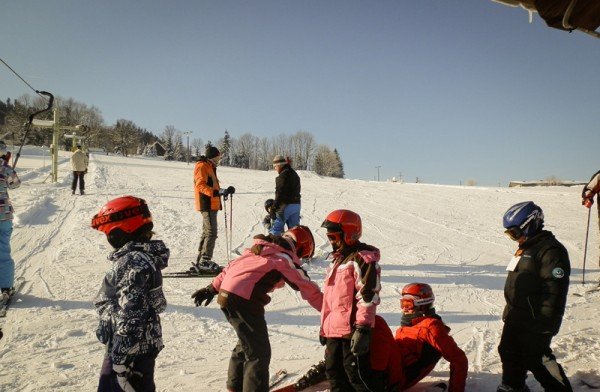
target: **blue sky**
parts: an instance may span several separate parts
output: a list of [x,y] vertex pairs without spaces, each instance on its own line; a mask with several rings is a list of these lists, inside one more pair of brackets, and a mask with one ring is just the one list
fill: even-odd
[[[121,1],[11,0],[3,2],[0,17],[0,56],[36,88],[98,107],[108,125],[123,117],[159,135],[167,124],[214,142],[228,129],[233,137],[249,132],[260,137],[309,131],[321,142],[340,151],[347,178],[376,179],[378,165],[380,180],[402,175],[404,181],[452,184],[474,180],[480,185],[506,185],[509,180],[533,180],[556,176],[563,179],[586,180],[599,169],[600,121],[599,98],[600,41],[582,33],[569,33],[549,28],[536,14],[531,25],[526,11],[485,0],[375,1]],[[0,63],[0,100],[33,92]]]

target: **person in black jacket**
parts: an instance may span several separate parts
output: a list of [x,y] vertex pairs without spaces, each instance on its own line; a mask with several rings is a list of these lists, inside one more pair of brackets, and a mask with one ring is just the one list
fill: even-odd
[[298,175],[291,166],[289,160],[280,155],[274,156],[273,167],[278,173],[276,180],[275,199],[272,207],[276,214],[276,218],[269,232],[274,235],[281,235],[284,230],[284,224],[289,229],[299,225],[300,223],[300,211],[301,207],[300,202],[301,183]]
[[519,244],[518,248],[507,268],[508,273],[504,290],[506,304],[502,317],[504,325],[498,349],[502,363],[502,381],[496,392],[525,392],[530,391],[525,383],[527,372],[531,371],[544,390],[555,392],[573,390],[561,365],[557,363],[550,347],[551,339],[558,333],[564,314],[571,270],[568,252],[550,231],[543,230],[544,218],[542,209],[531,201],[515,204],[504,213],[503,222],[506,235]]

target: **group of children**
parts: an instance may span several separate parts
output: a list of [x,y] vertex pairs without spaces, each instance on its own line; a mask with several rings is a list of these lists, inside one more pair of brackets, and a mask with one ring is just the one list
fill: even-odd
[[[321,290],[302,267],[301,259],[313,257],[315,245],[311,230],[305,226],[292,227],[280,236],[260,234],[254,237],[253,243],[240,257],[231,261],[209,285],[194,292],[192,298],[196,306],[208,305],[216,295],[219,306],[239,338],[230,358],[226,384],[229,391],[268,391],[271,350],[265,316],[265,307],[270,301],[269,293],[287,284],[294,289],[321,315],[319,342],[325,346],[325,373],[332,391],[402,391],[415,384],[429,373],[442,356],[450,362],[450,392],[464,392],[467,370],[467,358],[448,333],[450,329],[444,324],[433,308],[434,295],[430,285],[419,283],[409,284],[403,289],[401,301],[402,325],[394,336],[384,319],[376,315],[380,288],[379,249],[361,242],[362,226],[360,215],[348,210],[336,210],[327,215],[322,225],[333,250],[330,264]],[[169,253],[163,241],[152,241],[152,216],[144,200],[129,195],[109,201],[92,220],[92,227],[105,233],[109,242],[115,249],[110,258],[114,263],[105,278],[96,305],[100,318],[97,337],[107,347],[98,391],[154,391],[154,372],[155,358],[163,347],[159,314],[165,309],[161,270],[167,266]]]

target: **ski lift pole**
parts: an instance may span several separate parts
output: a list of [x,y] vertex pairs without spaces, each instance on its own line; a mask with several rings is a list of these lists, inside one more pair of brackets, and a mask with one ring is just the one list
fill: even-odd
[[582,285],[585,284],[585,268],[587,252],[587,246],[588,242],[589,230],[591,211],[591,205],[588,209],[588,213],[586,229],[586,233],[584,246],[583,265],[583,270]]
[[21,144],[13,162],[13,170],[16,166],[22,149],[26,141],[29,132],[32,126],[33,121],[34,117],[38,115],[48,111],[52,109],[54,98],[53,94],[45,91],[37,91],[36,89],[36,93],[50,97],[49,98],[48,107],[39,111],[35,112],[28,117],[28,121],[25,127],[25,132]]

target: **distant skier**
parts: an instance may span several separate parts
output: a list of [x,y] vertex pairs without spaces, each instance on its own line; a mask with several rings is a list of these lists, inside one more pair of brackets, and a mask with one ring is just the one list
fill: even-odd
[[531,201],[516,204],[508,209],[502,218],[506,236],[518,243],[518,248],[507,268],[508,274],[504,289],[506,304],[502,317],[504,325],[498,349],[502,363],[502,381],[496,392],[525,392],[529,390],[525,383],[527,372],[531,371],[544,390],[553,392],[572,391],[569,381],[561,365],[557,363],[550,347],[552,338],[559,332],[565,310],[571,270],[568,252],[550,231],[543,230],[544,218],[542,209]]
[[16,173],[9,163],[11,155],[3,141],[0,141],[0,290],[0,302],[6,301],[14,285],[15,265],[11,255],[11,250],[10,243],[13,227],[14,210],[8,194],[8,189],[15,189],[19,187],[21,182]]
[[103,281],[95,306],[100,319],[96,334],[100,342],[106,345],[106,352],[101,371],[98,392],[110,392],[155,391],[154,375],[155,359],[163,347],[161,322],[158,314],[163,312],[167,305],[162,286],[162,271],[168,264],[169,251],[162,241],[152,240],[153,232],[153,223],[151,214],[144,200],[131,196],[125,196],[109,201],[92,220],[92,227],[105,233],[110,244],[115,250],[108,256],[112,264]]
[[79,181],[79,190],[81,195],[83,195],[85,190],[85,184],[84,177],[87,172],[89,160],[87,155],[83,152],[81,148],[81,144],[77,144],[76,149],[73,153],[70,159],[71,164],[73,172],[73,178],[71,186],[73,196],[77,188],[77,185]]
[[468,360],[463,350],[459,348],[454,340],[449,334],[450,328],[444,324],[441,317],[437,314],[433,305],[435,297],[430,285],[422,283],[412,283],[404,286],[400,303],[402,312],[401,327],[396,330],[395,339],[399,351],[400,375],[392,378],[399,379],[398,390],[403,391],[408,389],[417,383],[431,372],[441,357],[447,360],[450,364],[449,392],[464,392],[468,369]]
[[285,225],[289,229],[300,224],[301,196],[301,184],[299,176],[290,164],[289,158],[285,158],[280,155],[276,155],[273,161],[273,168],[277,171],[278,175],[276,179],[275,196],[272,208],[276,214],[276,218],[269,232],[274,235],[280,235],[284,230]]
[[194,172],[194,187],[195,207],[196,211],[200,211],[202,215],[203,225],[201,237],[198,249],[198,254],[196,262],[190,269],[200,271],[218,271],[222,268],[213,260],[213,255],[218,232],[217,217],[218,211],[222,209],[221,196],[226,197],[235,192],[235,188],[231,186],[226,189],[220,188],[219,181],[217,175],[217,168],[222,158],[219,150],[213,146],[208,146],[204,155],[200,156],[195,165]]
[[198,290],[191,295],[196,306],[207,305],[211,302],[214,296],[218,294],[218,303],[225,316],[236,332],[238,340],[230,358],[227,381],[227,388],[231,391],[242,391],[265,392],[269,391],[269,367],[271,356],[271,349],[265,317],[265,307],[271,300],[268,294],[275,289],[284,287],[285,283],[301,293],[302,297],[317,311],[321,310],[323,296],[317,284],[312,282],[300,265],[300,259],[312,256],[315,246],[311,231],[305,226],[297,226],[278,236],[258,235],[254,237],[254,244],[250,249],[246,249],[242,255],[228,264],[220,274],[206,287]]
[[[594,174],[589,182],[584,187],[582,194],[582,205],[586,206],[587,208],[591,208],[594,202],[594,196],[600,192],[600,170]],[[598,223],[600,229],[600,201],[597,205],[598,213]],[[599,266],[600,264],[600,255],[599,257]],[[600,242],[599,244],[599,250],[600,248]]]
[[371,330],[375,324],[376,308],[380,301],[379,295],[380,287],[380,268],[378,263],[380,256],[378,248],[359,242],[362,232],[361,216],[349,210],[336,210],[328,214],[322,225],[327,231],[327,237],[333,249],[333,258],[324,281],[323,288],[324,297],[321,315],[320,342],[326,346],[326,373],[331,386],[331,391],[384,391],[386,382],[384,372],[377,372],[372,369],[369,356],[371,336]]

